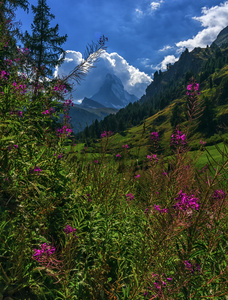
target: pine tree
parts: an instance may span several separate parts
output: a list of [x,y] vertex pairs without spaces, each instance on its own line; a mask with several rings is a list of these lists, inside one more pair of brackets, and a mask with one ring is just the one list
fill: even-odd
[[176,103],[173,109],[172,110],[172,114],[170,120],[171,126],[174,128],[178,127],[176,126],[178,125],[184,121],[183,117],[181,116],[182,112],[182,110],[179,103]]
[[216,131],[217,126],[216,113],[216,108],[215,104],[206,97],[203,100],[203,104],[204,108],[203,112],[199,119],[199,121],[198,130],[203,133],[208,137],[212,136]]
[[54,27],[50,27],[50,21],[56,17],[50,13],[50,9],[47,4],[45,0],[38,0],[38,4],[36,7],[32,4],[32,10],[34,14],[34,19],[31,26],[32,32],[31,36],[26,30],[23,40],[26,47],[30,49],[30,54],[34,62],[38,72],[40,78],[44,78],[47,76],[52,77],[53,71],[55,67],[63,62],[65,55],[65,53],[61,46],[67,39],[67,35],[59,36],[58,32],[59,28],[58,24]]
[[5,68],[4,64],[4,60],[7,59],[11,59],[15,56],[16,52],[17,54],[16,37],[19,37],[19,30],[17,26],[18,25],[15,21],[15,10],[19,7],[20,7],[28,12],[28,1],[26,0],[1,0],[0,3],[0,49],[0,69],[4,69]]

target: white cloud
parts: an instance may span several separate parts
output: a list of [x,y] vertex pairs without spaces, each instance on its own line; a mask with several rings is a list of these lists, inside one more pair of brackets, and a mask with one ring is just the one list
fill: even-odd
[[147,58],[138,58],[137,61],[139,61],[140,64],[144,67],[151,67],[151,59]]
[[151,2],[150,5],[151,10],[157,10],[161,5],[162,2],[163,4],[163,0],[159,0],[161,1]]
[[161,52],[169,50],[173,48],[172,46],[168,45],[165,46],[158,51]]
[[173,55],[167,55],[169,56],[165,56],[162,62],[155,67],[153,68],[157,70],[162,69],[160,70],[165,71],[167,69],[167,65],[169,64],[173,64],[177,61],[178,61],[179,58],[177,58]]
[[204,7],[202,9],[202,15],[198,17],[193,17],[193,19],[200,22],[202,27],[204,27],[204,29],[197,34],[197,35],[190,39],[176,43],[176,46],[179,47],[178,52],[182,52],[185,48],[189,48],[187,49],[191,50],[196,47],[206,47],[206,46],[211,44],[216,38],[220,31],[228,25],[228,1],[225,1],[225,2],[210,8]]
[[[139,98],[145,93],[145,89],[152,81],[151,77],[146,74],[138,69],[129,64],[125,59],[115,52],[111,53],[104,51],[101,55],[98,61],[95,65],[95,68],[91,69],[84,80],[76,87],[76,91],[72,93],[74,100],[79,100],[85,97],[91,97],[98,91],[104,80],[107,73],[115,74],[122,82],[126,91],[137,96]],[[77,65],[83,60],[81,52],[71,51],[67,51],[65,61],[56,71],[55,74],[60,76],[65,74],[66,75]]]
[[68,75],[70,71],[72,71],[75,67],[75,66],[80,64],[83,60],[82,54],[79,52],[74,51],[70,50],[67,50],[66,52],[66,56],[64,60],[64,62],[60,67],[56,67],[54,74],[54,76],[58,76],[57,75],[61,76]]
[[135,11],[136,16],[137,18],[141,18],[143,15],[143,11],[140,9],[136,8]]

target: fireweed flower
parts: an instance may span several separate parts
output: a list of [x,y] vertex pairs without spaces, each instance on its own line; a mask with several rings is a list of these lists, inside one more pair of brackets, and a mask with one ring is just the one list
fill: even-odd
[[137,174],[135,177],[135,179],[139,178],[140,176],[140,174]]
[[66,225],[65,229],[64,227],[64,231],[68,236],[68,234],[73,233],[73,237],[74,235],[77,239],[77,236],[75,234],[76,229],[71,227],[72,226]]
[[147,286],[146,290],[144,293],[144,297],[148,296],[150,293],[150,299],[159,298],[163,297],[162,296],[162,291],[164,291],[169,288],[170,281],[173,279],[170,277],[166,278],[165,274],[163,272],[163,275],[161,276],[158,274],[153,273],[152,276],[153,280],[155,280],[156,281],[152,282],[152,286]]
[[191,264],[189,260],[185,260],[184,262],[185,268],[193,274],[195,274],[193,273],[197,270],[199,273],[201,270],[201,268],[199,264]]
[[26,85],[24,84],[18,84],[15,82],[13,82],[13,86],[12,89],[13,87],[17,90],[20,90],[22,94],[25,94],[26,90]]
[[66,89],[65,85],[56,85],[58,86],[54,86],[54,91],[64,92],[63,91],[66,93],[67,92]]
[[213,198],[216,200],[221,200],[225,199],[226,195],[226,194],[222,189],[220,190],[216,190],[213,195]]
[[150,139],[154,140],[155,141],[159,141],[159,136],[157,132],[152,132],[151,135]]
[[113,133],[112,131],[103,131],[103,133],[101,133],[101,138],[108,137],[109,137],[114,134]]
[[171,146],[180,145],[186,145],[187,143],[186,139],[186,135],[182,132],[178,130],[177,130],[175,134],[172,134],[171,139]]
[[53,247],[44,243],[45,244],[41,244],[40,248],[42,249],[34,249],[32,250],[34,251],[33,258],[39,262],[41,262],[47,260],[47,258],[49,258],[53,253],[54,255],[55,249],[55,247]]
[[206,143],[205,141],[200,140],[200,144],[204,146]]
[[154,161],[157,162],[158,162],[158,159],[156,154],[151,155],[153,156],[149,155],[147,155],[147,160],[148,158],[151,162],[152,158],[153,158]]
[[5,76],[9,76],[9,73],[4,70],[2,70],[1,73],[1,79],[5,78],[3,79],[8,80],[8,77]]
[[58,154],[58,159],[61,159],[63,157],[63,153],[62,152],[59,156]]
[[158,159],[156,154],[153,154],[153,158],[157,163],[158,161]]
[[42,172],[42,169],[38,168],[40,167],[35,167],[32,171],[31,167],[29,171],[30,174],[36,172],[37,172],[37,175],[41,174],[39,173]]
[[66,134],[66,136],[69,136],[72,132],[73,130],[69,128],[66,128],[68,127],[64,125],[62,128],[58,128],[57,131],[57,135],[60,136]]
[[20,117],[23,117],[22,112],[23,111],[17,111],[17,115]]
[[73,108],[74,104],[73,101],[70,99],[66,100],[65,99],[65,103],[64,101],[63,106],[67,107],[68,106],[72,106]]
[[41,113],[46,115],[47,114],[49,114],[49,110],[46,110]]
[[187,86],[187,95],[194,95],[194,92],[197,92],[197,94],[201,94],[197,91],[199,91],[199,84],[195,82],[192,83],[188,85]]
[[128,150],[129,146],[127,144],[122,146],[124,147],[122,148],[127,148]]
[[194,195],[188,196],[184,193],[183,194],[182,189],[179,193],[179,196],[176,198],[174,199],[178,201],[177,203],[173,205],[174,209],[177,209],[185,211],[189,209],[194,209],[198,211],[199,209],[199,199],[194,197]]
[[185,260],[184,262],[185,268],[191,272],[192,273],[194,273],[193,266],[189,261],[190,260]]
[[158,205],[154,205],[154,209],[160,212],[161,213],[168,213],[168,209],[166,208],[162,209],[161,210],[159,205]]
[[128,193],[127,195],[126,193],[126,200],[129,201],[134,199],[134,195],[132,193]]
[[121,156],[122,155],[118,154],[116,156],[117,159],[118,157],[121,158]]
[[88,201],[91,202],[92,201],[91,196],[90,194],[85,195],[88,197]]

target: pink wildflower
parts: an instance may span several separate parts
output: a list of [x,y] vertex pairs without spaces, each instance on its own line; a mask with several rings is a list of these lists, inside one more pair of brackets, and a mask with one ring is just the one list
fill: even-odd
[[135,199],[134,198],[134,195],[132,193],[128,193],[127,195],[126,193],[126,197],[128,201],[131,200]]

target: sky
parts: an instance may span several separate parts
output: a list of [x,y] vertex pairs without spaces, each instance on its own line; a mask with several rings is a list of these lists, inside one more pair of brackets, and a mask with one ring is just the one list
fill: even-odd
[[[167,63],[175,63],[186,48],[190,51],[196,47],[205,47],[213,42],[220,31],[228,25],[228,1],[212,0],[118,0],[66,0],[62,1],[52,0],[46,1],[56,19],[51,22],[52,26],[59,24],[59,35],[68,35],[67,42],[62,46],[67,52],[65,63],[55,72],[60,76],[69,72],[82,60],[87,45],[98,40],[101,35],[108,37],[107,48],[96,64],[96,68],[91,70],[84,81],[78,86],[73,94],[73,100],[80,100],[85,97],[90,97],[97,92],[102,83],[106,73],[112,73],[120,78],[126,90],[140,98],[145,92],[146,87],[152,82],[154,72],[160,69],[165,72]],[[19,8],[16,14],[16,19],[22,22],[21,30],[30,32],[30,27],[33,20],[32,10],[28,15]],[[29,0],[30,4],[37,5],[38,0]]]

